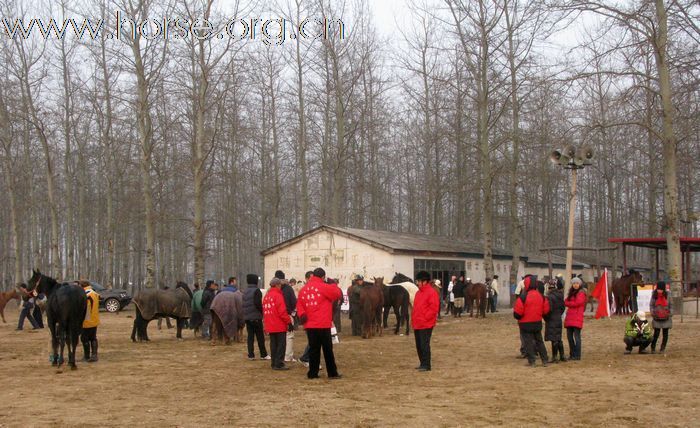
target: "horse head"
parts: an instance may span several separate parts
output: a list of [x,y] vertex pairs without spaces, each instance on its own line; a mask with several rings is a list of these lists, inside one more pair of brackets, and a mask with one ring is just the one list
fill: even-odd
[[641,283],[643,280],[641,273],[633,270],[629,272],[632,279],[633,283]]
[[33,271],[33,275],[30,279],[27,285],[27,289],[30,291],[34,291],[38,294],[43,294],[48,297],[60,285],[55,279],[50,277],[43,274],[39,270]]
[[38,285],[42,277],[42,273],[38,270],[32,269],[32,275],[27,284],[27,289],[31,291],[32,290]]
[[396,272],[391,282],[393,284],[408,282],[414,283],[414,281],[402,273]]
[[385,286],[384,281],[384,277],[373,277],[374,285],[379,287],[383,287]]

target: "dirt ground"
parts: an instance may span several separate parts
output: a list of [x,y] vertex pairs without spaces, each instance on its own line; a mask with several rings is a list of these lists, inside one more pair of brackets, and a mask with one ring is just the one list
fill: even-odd
[[[119,314],[101,313],[99,363],[78,363],[78,370],[59,373],[48,364],[48,331],[16,331],[17,311],[11,302],[6,311],[7,324],[0,324],[0,426],[274,426],[544,426],[698,426],[700,422],[698,345],[700,341],[700,321],[675,319],[666,355],[623,355],[624,319],[599,320],[587,319],[583,332],[583,361],[533,368],[524,367],[524,361],[515,358],[519,344],[515,322],[506,310],[484,320],[443,318],[434,331],[432,372],[416,373],[417,360],[413,336],[403,337],[390,334],[368,340],[341,335],[341,344],[334,346],[342,380],[306,380],[306,369],[298,363],[288,372],[271,371],[268,361],[247,361],[244,343],[215,347],[185,332],[183,342],[175,339],[175,329],[158,331],[154,322],[149,327],[150,343],[134,344],[129,339],[134,312],[127,310]],[[293,348],[299,355],[307,340],[299,332]]]

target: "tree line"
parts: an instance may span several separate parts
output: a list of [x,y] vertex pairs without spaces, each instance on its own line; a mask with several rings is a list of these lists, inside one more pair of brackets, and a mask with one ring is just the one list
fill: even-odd
[[[412,24],[390,37],[383,33],[368,1],[291,0],[222,2],[211,0],[110,0],[59,2],[0,0],[3,17],[20,17],[48,10],[52,16],[113,17],[116,11],[137,20],[168,16],[224,22],[228,16],[275,16],[296,24],[308,17],[332,17],[346,24],[342,39],[332,27],[326,39],[288,38],[281,44],[214,39],[153,40],[136,33],[115,41],[103,33],[95,40],[0,37],[0,138],[3,175],[0,184],[0,276],[6,287],[22,281],[33,266],[59,278],[92,278],[106,284],[150,287],[261,271],[260,250],[321,224],[422,233],[478,241],[484,246],[486,276],[493,276],[492,250],[501,247],[518,255],[565,242],[569,173],[549,163],[549,153],[570,143],[595,149],[594,163],[580,174],[576,245],[605,246],[611,236],[666,236],[670,245],[666,270],[672,278],[680,277],[679,235],[698,235],[700,168],[699,86],[700,6],[692,0],[595,1],[575,0],[427,0],[410,4],[405,12]],[[558,41],[567,26],[582,29],[564,51]],[[634,252],[631,256],[648,263],[648,255]]]

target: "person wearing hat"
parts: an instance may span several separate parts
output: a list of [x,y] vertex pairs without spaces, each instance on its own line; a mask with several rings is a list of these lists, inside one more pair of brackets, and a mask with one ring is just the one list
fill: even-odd
[[516,300],[513,311],[514,318],[518,319],[518,324],[520,332],[521,340],[525,347],[526,356],[530,367],[535,367],[537,354],[541,357],[542,366],[547,366],[547,352],[541,335],[543,316],[547,315],[550,311],[549,302],[538,290],[538,285],[537,276],[531,275],[524,279],[525,290]]
[[314,270],[310,278],[300,291],[297,301],[297,313],[307,335],[309,347],[309,368],[307,374],[308,379],[314,379],[319,377],[321,349],[323,353],[329,379],[338,379],[342,377],[338,372],[333,351],[333,346],[331,334],[333,303],[342,297],[342,290],[335,284],[325,283],[326,275],[325,270],[319,267]]
[[419,288],[414,298],[414,302],[412,314],[412,326],[414,330],[414,334],[417,352],[420,364],[416,369],[423,372],[431,370],[431,350],[430,343],[433,329],[436,323],[440,308],[439,295],[431,285],[429,272],[423,271],[419,271],[416,275],[416,284]]
[[586,294],[581,290],[582,282],[580,278],[575,277],[571,281],[571,287],[564,304],[567,308],[564,325],[567,330],[567,338],[569,346],[570,360],[580,360],[582,351],[581,338],[581,331],[583,327],[584,319],[584,312],[586,304]]
[[447,303],[447,307],[445,315],[449,315],[449,314],[454,312],[454,287],[457,282],[457,276],[453,275],[447,287],[447,297],[446,301]]
[[659,281],[654,289],[650,302],[650,311],[652,316],[653,338],[651,344],[651,350],[652,354],[656,353],[656,345],[660,332],[663,331],[663,336],[660,351],[663,355],[667,346],[669,329],[672,328],[672,312],[671,301],[668,295],[666,284],[664,281]]
[[644,311],[640,311],[633,314],[628,321],[627,320],[624,341],[626,347],[625,354],[631,354],[633,347],[638,346],[640,355],[646,353],[645,348],[650,345],[652,338],[651,328],[648,322]]
[[[438,291],[438,295],[440,299],[440,304],[438,314],[438,320],[442,320],[442,316],[441,312],[444,302],[442,291],[443,289],[441,281],[438,279],[434,279],[432,282],[433,286],[437,288],[437,289],[441,291]],[[465,288],[466,290],[466,286],[465,284]],[[466,304],[466,300],[465,298],[465,302]]]
[[[567,360],[564,355],[564,348],[562,338],[562,316],[565,310],[563,291],[564,282],[559,282],[549,281],[547,298],[549,302],[550,312],[544,317],[545,323],[545,335],[544,340],[551,342],[552,353],[550,363],[555,363],[559,361],[566,362]],[[556,359],[558,354],[559,360]]]
[[93,362],[98,362],[98,350],[97,329],[100,323],[99,314],[99,301],[100,297],[98,293],[94,291],[89,281],[82,280],[78,282],[84,290],[86,295],[87,305],[85,316],[82,326],[83,328],[80,338],[84,351],[84,361]]
[[360,304],[360,291],[364,284],[364,279],[363,275],[357,274],[354,277],[350,287],[349,286],[347,295],[349,306],[349,315],[351,322],[351,336],[362,336],[362,314]]
[[258,286],[258,276],[254,274],[248,274],[246,277],[247,287],[243,295],[243,315],[247,332],[247,351],[249,360],[255,360],[254,345],[256,338],[261,359],[266,360],[272,359],[268,354],[265,344],[265,339],[263,327],[263,316],[262,293]]
[[286,343],[286,336],[288,327],[291,322],[291,318],[287,311],[284,296],[281,290],[282,281],[276,277],[270,281],[270,288],[266,294],[262,302],[264,331],[269,334],[270,341],[271,361],[271,366],[273,370],[287,370],[289,369],[284,362]]
[[286,362],[291,362],[296,361],[294,357],[293,343],[294,341],[294,318],[296,315],[296,308],[297,298],[293,286],[286,280],[284,271],[278,270],[275,273],[275,278],[279,279],[281,283],[281,291],[284,297],[286,310],[290,318],[290,322],[287,328],[286,341],[284,360]]

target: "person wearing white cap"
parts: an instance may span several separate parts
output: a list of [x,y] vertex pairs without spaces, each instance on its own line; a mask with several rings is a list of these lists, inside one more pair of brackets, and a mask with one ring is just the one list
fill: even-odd
[[626,328],[624,340],[626,347],[625,354],[631,354],[633,347],[638,346],[640,355],[646,353],[645,349],[651,344],[652,336],[651,328],[647,320],[645,311],[640,311],[633,314],[626,324]]

